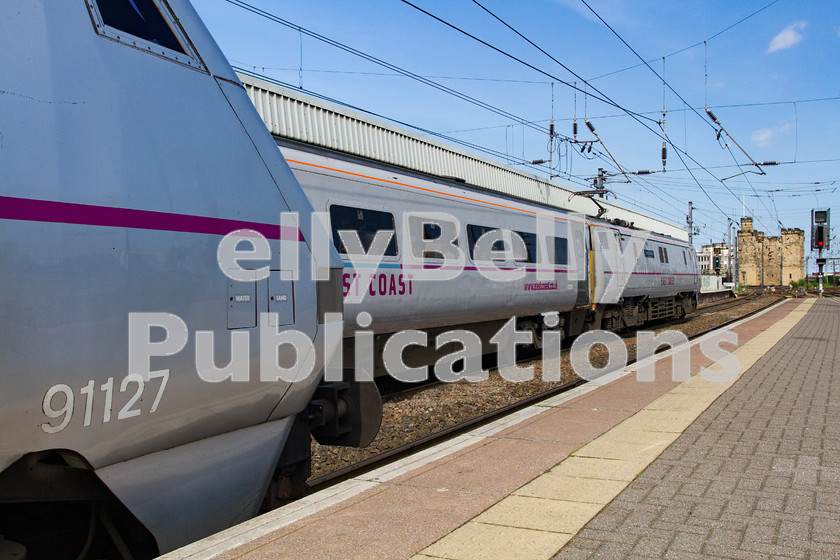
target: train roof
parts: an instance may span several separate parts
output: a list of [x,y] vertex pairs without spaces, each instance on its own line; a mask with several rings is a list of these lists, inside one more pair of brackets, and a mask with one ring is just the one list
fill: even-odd
[[[584,197],[571,197],[575,190],[563,185],[426,137],[370,116],[314,97],[243,72],[237,72],[249,96],[272,135],[279,138],[291,140],[435,176],[452,178],[500,194],[594,217],[597,209],[596,205]],[[684,228],[666,221],[598,198],[598,203],[608,211],[602,218],[608,220],[618,219],[633,223],[634,227],[686,241],[687,233]]]

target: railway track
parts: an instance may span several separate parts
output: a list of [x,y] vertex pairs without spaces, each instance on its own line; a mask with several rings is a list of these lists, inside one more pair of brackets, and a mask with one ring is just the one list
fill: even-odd
[[[376,380],[383,402],[397,398],[402,398],[428,389],[443,382],[433,379],[417,383],[405,383],[384,375]],[[739,297],[703,304],[698,310],[682,319],[663,320],[649,325],[654,327],[664,325],[675,326],[689,321],[705,314],[721,312],[733,308],[741,306],[760,297],[762,293],[752,293]],[[636,330],[622,333],[623,338],[634,335]],[[525,352],[522,360],[530,360],[533,356]],[[484,367],[493,367],[490,365]]]
[[695,312],[687,317],[695,317],[704,314],[727,310],[727,309],[740,306],[750,301],[760,298],[763,294],[757,292],[755,293],[749,293],[738,297],[721,300],[705,304],[701,304]]
[[[484,413],[441,430],[374,455],[309,480],[307,484],[311,493],[360,475],[410,454],[458,435],[474,428],[493,421],[503,416],[534,404],[586,383],[584,379],[576,379],[572,381],[537,393],[489,412]],[[764,305],[747,313],[740,315],[688,336],[690,341],[747,317],[754,315],[777,303],[784,298],[780,296],[771,299]],[[730,300],[727,305],[715,303],[705,306],[691,317],[696,317],[703,313],[716,312],[735,307]],[[431,384],[391,394],[390,398],[400,397],[429,388]],[[736,299],[742,305],[758,298],[761,293]],[[688,319],[670,323],[667,326],[672,326]],[[628,365],[635,363],[634,358],[629,361]]]

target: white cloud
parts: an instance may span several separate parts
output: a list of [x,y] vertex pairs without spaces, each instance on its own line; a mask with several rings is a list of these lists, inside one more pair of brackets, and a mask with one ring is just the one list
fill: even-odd
[[805,21],[799,21],[801,22],[796,22],[787,27],[773,38],[766,52],[769,53],[789,48],[802,41],[803,37],[799,31],[804,29],[809,23]]
[[764,147],[768,146],[772,144],[773,132],[770,128],[765,128],[754,132],[751,138],[754,144],[760,147]]
[[795,127],[794,125],[788,122],[782,122],[779,126],[771,128],[764,128],[753,132],[751,139],[754,145],[761,147],[767,147],[775,144],[779,137]]

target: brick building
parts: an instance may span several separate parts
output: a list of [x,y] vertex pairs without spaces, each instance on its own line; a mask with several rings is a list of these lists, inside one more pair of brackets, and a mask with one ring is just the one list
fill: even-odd
[[741,218],[741,230],[738,232],[737,259],[741,284],[749,286],[773,286],[786,285],[804,278],[804,231],[797,228],[790,229],[782,228],[780,237],[766,237],[763,232],[753,230],[753,218]]

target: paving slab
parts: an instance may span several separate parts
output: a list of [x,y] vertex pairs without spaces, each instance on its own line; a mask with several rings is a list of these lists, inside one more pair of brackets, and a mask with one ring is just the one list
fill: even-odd
[[[807,313],[776,345],[764,352],[754,346],[738,356],[748,369],[687,428],[649,467],[581,530],[552,558],[556,559],[613,558],[618,550],[621,556],[639,558],[827,558],[840,558],[840,409],[840,301],[810,300],[814,305],[791,312],[790,320]],[[688,395],[703,387],[702,380],[676,388],[672,395]],[[751,340],[759,345],[769,337],[772,326]],[[640,529],[655,539],[642,544]]]
[[[551,497],[524,496],[518,491],[425,551],[455,559],[468,558],[457,535],[461,531],[472,532],[475,524],[490,523],[542,531],[576,534],[585,526],[594,523],[593,534],[602,537],[600,541],[589,536],[575,536],[561,553],[570,558],[585,557],[664,557],[673,538],[666,530],[649,527],[661,514],[662,505],[652,503],[632,510],[617,508],[604,515],[612,528],[613,539],[605,539],[598,520],[602,505],[551,493],[552,483],[557,482],[567,489],[571,480],[585,481],[591,487],[605,486],[598,494],[602,503],[612,500],[608,508],[613,506],[629,484],[635,484],[663,451],[670,448],[682,433],[748,369],[797,325],[813,304],[812,300],[796,304],[743,328],[738,334],[741,344],[732,352],[722,352],[718,361],[693,359],[692,368],[697,375],[679,385],[674,384],[669,392],[649,390],[653,385],[628,376],[576,400],[572,408],[584,411],[591,403],[599,402],[611,408],[634,407],[616,398],[628,386],[648,395],[647,405],[570,456],[523,488],[536,488]],[[712,475],[720,470],[721,460],[706,455],[701,465],[693,471],[680,464],[673,472],[683,478],[699,474]],[[636,485],[629,495],[642,491],[654,500],[674,500],[678,489]],[[706,552],[720,552],[721,543],[734,536],[714,526],[711,533],[703,535],[712,545],[704,544]],[[504,543],[506,557],[528,559],[549,558],[554,555],[521,550]],[[710,503],[694,513],[694,519],[719,519],[722,505]],[[500,553],[498,549],[485,546],[483,550],[491,558]],[[707,345],[703,354],[713,354]],[[634,435],[642,441],[630,442]]]
[[451,533],[427,549],[422,553],[452,560],[508,560],[512,558],[538,558],[543,557],[562,546],[573,536],[569,534],[488,524],[473,521],[468,523],[455,532]]

